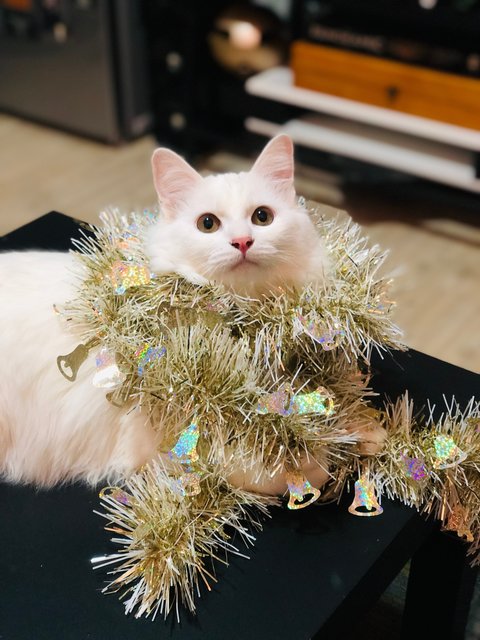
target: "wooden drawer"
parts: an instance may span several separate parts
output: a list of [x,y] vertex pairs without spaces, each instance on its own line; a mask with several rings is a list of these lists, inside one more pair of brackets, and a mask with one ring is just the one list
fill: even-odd
[[348,99],[370,104],[469,128],[480,129],[480,80],[465,77],[369,56],[336,49],[298,40],[292,46],[291,66],[297,86],[314,90]]

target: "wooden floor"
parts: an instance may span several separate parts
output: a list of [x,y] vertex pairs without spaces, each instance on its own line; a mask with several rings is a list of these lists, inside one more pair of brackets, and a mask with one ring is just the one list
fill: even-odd
[[[375,188],[343,189],[331,176],[319,174],[300,167],[297,172],[297,190],[305,195],[327,203],[332,214],[346,207],[356,220],[361,221],[371,240],[391,250],[387,267],[396,275],[393,296],[397,303],[396,320],[405,332],[405,341],[409,346],[471,370],[480,371],[480,203],[476,220],[472,215],[468,223],[459,221],[460,206],[453,202],[437,204],[427,197],[405,196],[402,184],[384,193]],[[148,136],[120,148],[110,147],[0,114],[0,235],[53,209],[87,221],[96,221],[100,210],[110,204],[129,209],[152,206],[155,200],[150,171],[150,156],[156,142]],[[204,161],[203,168],[220,171],[248,167],[248,160],[220,153]]]

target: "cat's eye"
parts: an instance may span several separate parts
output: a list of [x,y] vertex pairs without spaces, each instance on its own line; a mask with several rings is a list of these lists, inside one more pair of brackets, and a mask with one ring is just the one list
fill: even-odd
[[273,211],[272,213],[271,209],[265,206],[261,206],[256,208],[253,214],[251,219],[253,224],[261,226],[265,226],[269,225],[273,222],[274,218]]
[[221,225],[220,220],[213,214],[209,213],[205,213],[198,218],[197,223],[197,227],[201,232],[206,233],[212,233],[218,230]]

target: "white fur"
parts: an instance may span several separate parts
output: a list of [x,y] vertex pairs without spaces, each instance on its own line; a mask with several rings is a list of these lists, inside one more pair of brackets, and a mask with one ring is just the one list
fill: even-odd
[[[104,390],[93,387],[94,354],[82,365],[75,383],[68,382],[57,370],[56,356],[71,353],[81,339],[68,331],[53,311],[53,303],[61,304],[75,296],[72,255],[52,252],[28,251],[0,254],[0,476],[14,482],[30,482],[46,486],[67,480],[80,479],[95,483],[108,477],[127,475],[153,456],[156,450],[155,436],[147,416],[130,408],[117,408],[107,401]],[[296,286],[310,279],[322,278],[325,265],[323,248],[307,213],[296,204],[293,186],[293,160],[291,143],[284,135],[268,144],[250,173],[202,178],[173,152],[159,149],[154,157],[154,180],[165,211],[164,219],[154,228],[148,243],[152,268],[158,272],[175,271],[195,281],[215,280],[243,294],[256,295],[278,285]],[[205,212],[215,213],[222,221],[221,229],[213,234],[202,234],[196,227],[197,216]],[[257,264],[236,266],[243,260],[241,253],[230,244],[232,238],[250,235],[255,242],[247,254]],[[270,206],[275,215],[273,223],[265,228],[251,224],[252,211],[260,205]]]
[[[290,139],[286,136],[278,136],[267,145],[250,172],[202,177],[173,152],[165,149],[156,150],[152,162],[156,188],[164,215],[152,230],[147,241],[147,251],[150,256],[152,269],[158,273],[175,272],[196,283],[211,281],[222,284],[242,295],[257,296],[277,287],[298,287],[308,282],[324,280],[326,265],[325,252],[317,232],[305,209],[298,205],[293,186],[293,151]],[[215,233],[203,233],[197,229],[197,220],[203,213],[213,213],[222,223]],[[259,226],[252,223],[251,216],[258,206],[267,206],[274,212],[274,220],[269,226]],[[254,241],[244,260],[240,251],[232,246],[232,241],[239,237],[249,237]]]
[[105,397],[105,391],[91,385],[95,365],[93,355],[83,364],[74,383],[67,381],[57,370],[56,357],[70,353],[81,341],[67,330],[53,310],[53,303],[62,303],[74,296],[73,256],[61,253],[30,251],[0,254],[0,472],[7,480],[48,485],[77,478],[95,483],[101,478],[130,473],[152,455],[154,448],[153,435],[143,415],[133,414],[112,406]]

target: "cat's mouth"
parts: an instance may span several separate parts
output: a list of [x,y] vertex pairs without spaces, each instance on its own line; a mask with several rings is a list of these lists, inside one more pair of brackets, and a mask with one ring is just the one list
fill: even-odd
[[257,266],[256,262],[246,257],[242,258],[235,264],[231,267],[231,271],[249,267],[252,266]]

